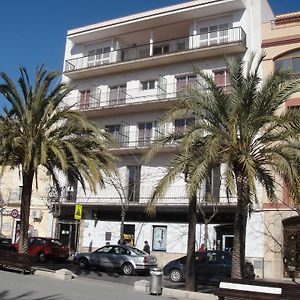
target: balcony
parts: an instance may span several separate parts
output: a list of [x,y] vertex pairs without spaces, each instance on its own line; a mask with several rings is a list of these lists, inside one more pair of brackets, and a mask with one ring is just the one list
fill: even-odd
[[[114,114],[118,113],[119,114],[138,112],[143,112],[150,109],[155,110],[162,110],[169,109],[172,104],[171,102],[177,99],[185,94],[187,88],[192,86],[196,88],[203,89],[203,88],[197,80],[192,83],[188,83],[183,87],[176,84],[158,84],[156,88],[144,91],[140,89],[125,89],[113,94],[110,92],[101,92],[100,89],[93,93],[84,96],[80,95],[75,98],[69,98],[65,100],[69,103],[74,103],[73,108],[84,112],[89,117],[104,115]],[[226,84],[221,86],[225,93],[226,92],[230,92],[231,86],[230,84]]]
[[[166,131],[161,131],[157,128],[154,127],[148,130],[144,130],[140,131],[138,129],[129,131],[129,127],[120,125],[118,129],[120,131],[109,132],[113,140],[113,144],[109,145],[109,149],[115,153],[113,154],[122,154],[126,155],[128,153],[138,153],[146,151],[153,142],[158,138],[166,134]],[[166,145],[161,150],[161,152],[169,152],[176,151],[177,147],[177,143],[170,143]]]
[[[115,192],[108,186],[108,191],[102,190],[100,195],[87,196],[83,197],[77,196],[77,203],[90,206],[121,206],[121,201],[119,195]],[[171,186],[167,191],[164,197],[159,199],[156,206],[188,206],[189,201],[185,191],[185,186]],[[218,206],[222,207],[229,206],[235,206],[237,202],[237,197],[232,197],[228,198],[219,196],[215,201],[207,200],[202,194],[199,190],[197,197],[197,206]],[[149,196],[153,190],[153,186],[145,186],[141,184],[139,192],[139,196],[136,201],[130,201],[124,200],[125,205],[132,206],[144,206],[148,204]]]
[[211,31],[200,34],[169,40],[165,40],[126,48],[110,50],[111,48],[106,48],[101,52],[96,52],[92,55],[66,60],[65,65],[65,75],[72,79],[78,79],[84,77],[89,77],[119,72],[129,71],[135,69],[150,67],[157,65],[184,62],[209,57],[242,52],[246,50],[246,35],[244,31],[241,27],[215,31]]

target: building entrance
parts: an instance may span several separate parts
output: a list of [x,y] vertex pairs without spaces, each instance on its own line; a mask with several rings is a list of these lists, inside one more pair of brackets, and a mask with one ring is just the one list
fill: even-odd
[[78,226],[76,226],[76,223],[71,221],[67,222],[60,221],[59,224],[59,234],[60,240],[63,245],[68,246],[70,253],[75,253],[76,251],[77,240],[78,232]]
[[283,230],[284,238],[283,256],[284,268],[284,277],[295,277],[300,278],[300,217],[298,216],[287,219],[283,221],[283,225],[284,231]]

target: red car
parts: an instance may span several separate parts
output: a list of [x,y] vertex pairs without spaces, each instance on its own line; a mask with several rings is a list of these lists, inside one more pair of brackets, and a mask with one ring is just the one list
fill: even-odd
[[[40,262],[46,262],[48,259],[53,260],[66,260],[69,256],[69,251],[68,247],[62,245],[59,240],[51,238],[37,237],[33,237],[28,239],[28,254],[37,257]],[[15,243],[11,245],[11,251],[13,251],[18,252],[19,248],[19,243]]]

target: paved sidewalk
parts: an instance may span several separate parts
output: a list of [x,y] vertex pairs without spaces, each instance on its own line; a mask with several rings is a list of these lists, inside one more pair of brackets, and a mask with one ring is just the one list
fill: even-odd
[[[23,274],[6,271],[0,271],[0,299],[3,300],[124,300],[138,300],[143,299],[154,300],[155,296],[150,295],[135,291],[132,286],[121,284],[106,282],[99,280],[95,280],[79,278],[78,277],[72,280],[61,280],[49,277],[34,275],[23,275]],[[159,295],[158,300],[165,300],[170,298]],[[179,299],[181,298],[172,297],[172,299]]]

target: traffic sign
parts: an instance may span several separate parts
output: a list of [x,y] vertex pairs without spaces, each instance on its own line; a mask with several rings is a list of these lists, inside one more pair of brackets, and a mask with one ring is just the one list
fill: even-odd
[[82,205],[78,204],[75,205],[74,219],[79,220],[81,220],[82,216]]
[[19,214],[18,210],[17,209],[13,209],[11,212],[11,216],[14,218],[17,218]]

